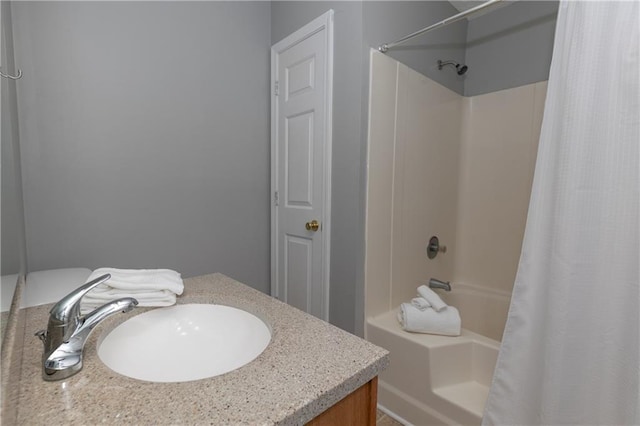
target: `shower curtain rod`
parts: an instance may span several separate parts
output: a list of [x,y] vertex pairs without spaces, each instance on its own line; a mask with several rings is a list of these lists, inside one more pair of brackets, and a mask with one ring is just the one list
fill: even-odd
[[396,41],[383,44],[378,47],[379,52],[385,53],[390,49],[418,36],[437,28],[443,27],[455,22],[486,8],[503,1],[504,0],[490,0],[486,2],[460,13],[450,17],[424,28]]

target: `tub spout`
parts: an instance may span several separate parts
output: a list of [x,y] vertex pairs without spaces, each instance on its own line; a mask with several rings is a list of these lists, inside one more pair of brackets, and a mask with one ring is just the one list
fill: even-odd
[[446,291],[451,291],[451,287],[450,282],[446,282],[433,278],[432,277],[429,281],[429,287],[435,289],[442,289]]

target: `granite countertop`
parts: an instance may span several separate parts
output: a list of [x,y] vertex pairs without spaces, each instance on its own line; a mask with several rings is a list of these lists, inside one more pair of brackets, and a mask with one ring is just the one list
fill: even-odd
[[181,383],[159,383],[145,382],[119,375],[108,368],[97,358],[96,345],[102,336],[127,319],[149,309],[137,309],[132,313],[114,315],[96,327],[86,344],[83,370],[64,381],[46,382],[41,378],[42,343],[32,333],[46,327],[50,304],[26,309],[22,363],[17,404],[17,424],[95,424],[102,423],[167,424],[304,424],[379,374],[389,364],[387,351],[221,274],[185,279],[185,290],[178,303],[215,303],[241,308],[263,319],[272,330],[272,342],[258,358],[240,369],[213,378]]

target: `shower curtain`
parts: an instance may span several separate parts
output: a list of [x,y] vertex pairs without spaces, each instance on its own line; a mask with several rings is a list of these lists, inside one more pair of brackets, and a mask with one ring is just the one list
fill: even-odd
[[521,257],[505,332],[483,419],[483,425],[561,425],[623,425],[640,424],[640,212],[640,78],[639,55],[640,1],[616,2],[567,1],[560,4],[551,69],[534,181]]

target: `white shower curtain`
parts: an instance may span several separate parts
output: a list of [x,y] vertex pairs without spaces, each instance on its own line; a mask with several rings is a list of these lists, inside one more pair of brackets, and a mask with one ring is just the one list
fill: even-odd
[[639,55],[640,1],[604,2],[570,1],[560,4],[540,145],[522,252],[503,341],[483,420],[484,425],[529,425],[544,424],[607,425],[640,424],[640,172],[640,78]]

